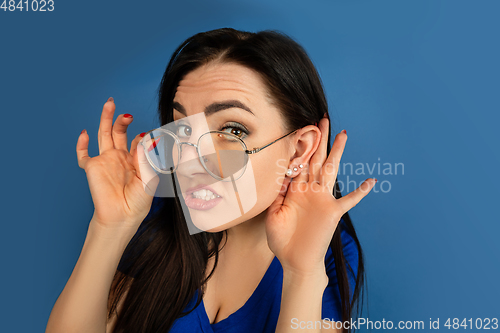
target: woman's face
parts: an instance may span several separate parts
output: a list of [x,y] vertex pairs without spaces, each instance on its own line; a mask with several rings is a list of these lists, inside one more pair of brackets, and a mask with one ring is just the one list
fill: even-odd
[[[181,142],[190,142],[196,144],[200,135],[207,131],[214,130],[231,133],[241,138],[249,149],[263,146],[286,134],[282,117],[278,109],[271,105],[264,83],[258,74],[249,68],[233,63],[209,63],[187,74],[179,83],[173,102],[173,120],[181,124],[183,119],[191,125],[190,136],[179,137]],[[181,162],[177,174],[183,197],[188,207],[193,223],[202,231],[217,232],[229,228],[254,217],[268,208],[275,199],[281,187],[293,150],[288,141],[293,135],[280,140],[256,154],[248,155],[249,159],[245,173],[233,183],[218,181],[206,172],[199,160],[194,147],[183,145]]]

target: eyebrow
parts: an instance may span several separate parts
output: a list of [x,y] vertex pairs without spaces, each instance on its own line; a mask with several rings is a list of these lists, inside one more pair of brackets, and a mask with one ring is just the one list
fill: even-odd
[[[237,100],[225,100],[227,101],[215,102],[207,106],[204,111],[205,115],[209,116],[219,111],[231,108],[239,108],[248,112],[255,116],[255,115],[248,106]],[[173,102],[173,108],[175,109],[184,115],[187,116],[185,108],[181,104],[177,102]]]

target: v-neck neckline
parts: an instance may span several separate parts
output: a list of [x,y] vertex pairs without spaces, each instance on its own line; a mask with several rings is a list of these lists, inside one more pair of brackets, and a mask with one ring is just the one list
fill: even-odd
[[245,304],[227,317],[216,323],[211,324],[205,306],[203,299],[198,307],[198,314],[202,324],[205,333],[213,333],[215,329],[218,329],[222,327],[229,327],[240,322],[240,318],[247,315],[255,306],[259,300],[261,295],[266,292],[279,269],[280,265],[278,258],[275,256],[258,285],[250,297],[245,303]]

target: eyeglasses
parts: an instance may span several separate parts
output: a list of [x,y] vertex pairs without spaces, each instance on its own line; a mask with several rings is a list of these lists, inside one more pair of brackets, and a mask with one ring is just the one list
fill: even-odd
[[178,136],[173,132],[163,128],[158,128],[150,131],[146,133],[140,142],[144,148],[145,154],[151,166],[158,172],[164,174],[171,174],[177,170],[181,159],[183,145],[187,145],[196,148],[199,160],[206,171],[214,178],[220,181],[233,181],[239,179],[245,172],[248,160],[248,155],[257,153],[283,138],[297,131],[293,131],[261,147],[255,148],[248,150],[246,145],[242,139],[231,133],[219,131],[210,131],[203,134],[198,138],[197,145],[190,142],[181,142]]

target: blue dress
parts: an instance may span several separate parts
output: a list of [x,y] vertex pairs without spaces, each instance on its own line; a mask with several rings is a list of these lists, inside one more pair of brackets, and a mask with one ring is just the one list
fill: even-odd
[[[193,332],[216,333],[238,333],[275,332],[279,315],[282,291],[283,273],[282,266],[276,256],[273,260],[256,289],[243,306],[226,318],[214,324],[210,324],[203,301],[189,314],[176,320],[169,333],[188,333]],[[341,307],[334,260],[331,248],[329,246],[325,258],[325,266],[329,281],[328,285],[324,292],[322,302],[322,319],[326,318],[330,320],[341,320]],[[354,289],[358,262],[358,253],[356,245],[353,239],[343,228],[341,232],[341,239],[343,244],[345,257],[355,272],[353,277],[348,271],[350,287]],[[196,303],[197,293],[187,306],[183,312],[191,310]],[[345,223],[342,219],[340,223]]]

